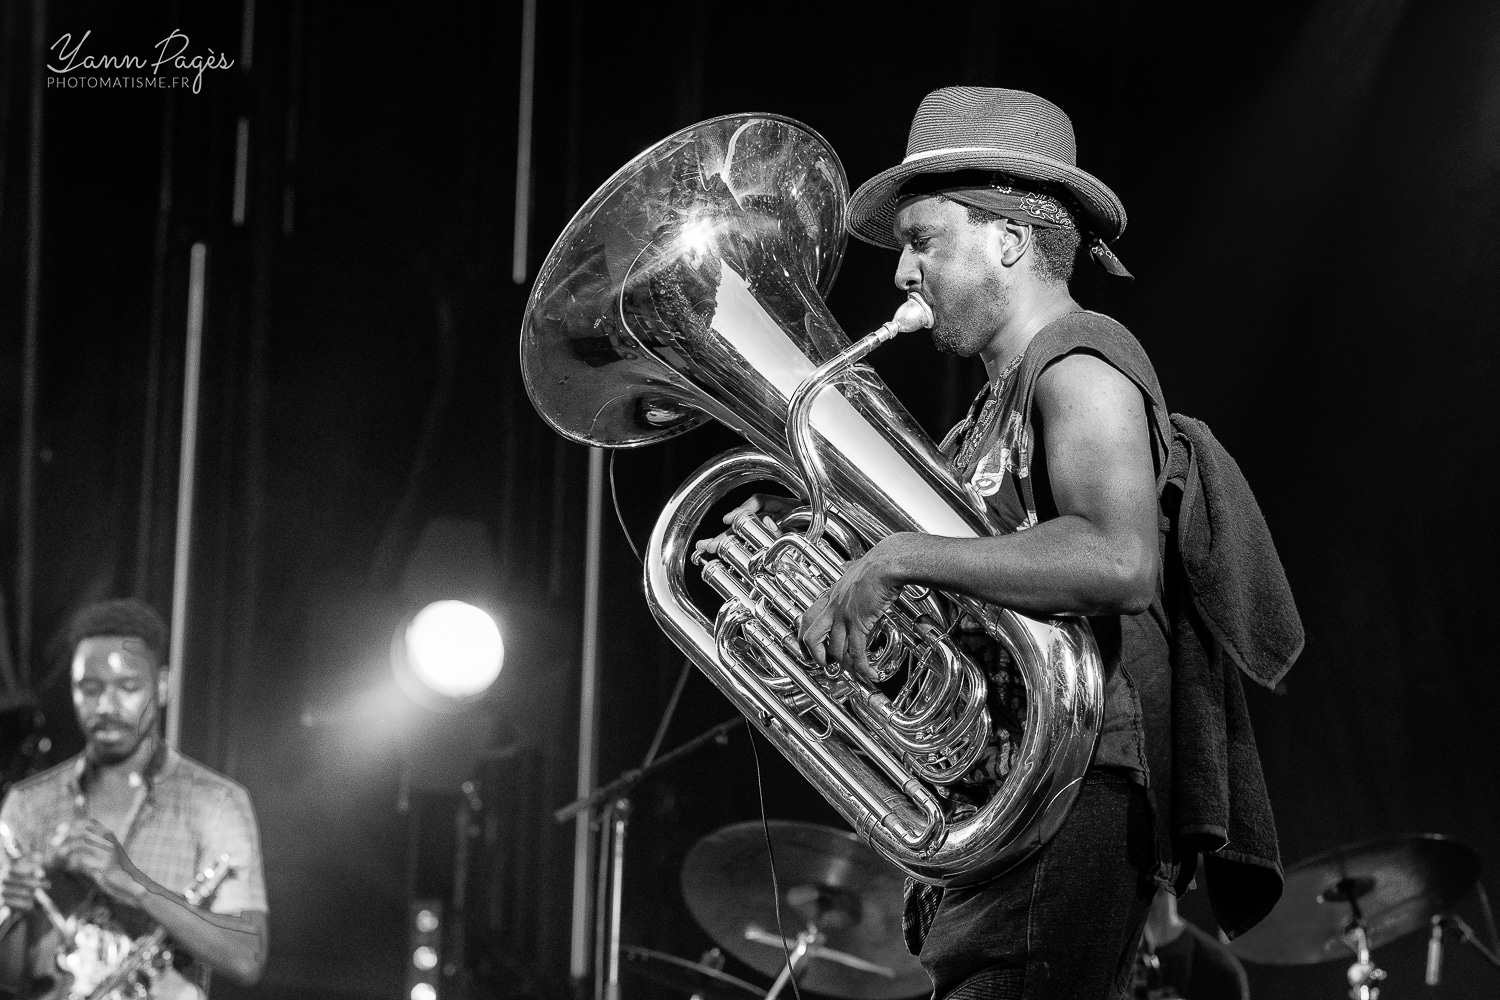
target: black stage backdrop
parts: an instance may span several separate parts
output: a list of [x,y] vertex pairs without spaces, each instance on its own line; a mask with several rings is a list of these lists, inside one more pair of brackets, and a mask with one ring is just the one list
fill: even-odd
[[[443,895],[454,876],[453,825],[465,778],[483,800],[468,866],[463,995],[566,997],[572,829],[549,818],[574,788],[586,453],[549,432],[521,390],[515,351],[530,276],[579,202],[636,152],[680,127],[724,112],[774,111],[809,123],[837,149],[854,184],[900,159],[915,104],[932,87],[964,82],[1033,89],[1073,115],[1083,164],[1116,189],[1132,218],[1118,249],[1136,282],[1080,274],[1077,297],[1127,323],[1152,353],[1172,408],[1205,419],[1239,459],[1271,524],[1307,626],[1308,648],[1278,693],[1251,692],[1251,706],[1288,864],[1339,844],[1425,831],[1457,836],[1500,867],[1500,808],[1493,741],[1500,690],[1488,614],[1498,604],[1496,334],[1500,327],[1500,8],[1488,1],[1325,0],[1234,5],[1120,2],[863,5],[554,2],[538,5],[530,267],[522,285],[511,280],[522,6],[470,0],[388,10],[305,0],[252,7],[81,1],[0,5],[0,511],[6,656],[22,654],[58,758],[75,748],[59,633],[69,609],[92,597],[133,592],[169,605],[189,246],[209,247],[203,416],[185,676],[184,749],[246,783],[259,809],[271,895],[274,950],[258,988],[217,984],[217,996],[392,998],[403,994],[407,899]],[[670,770],[637,793],[625,878],[624,941],[694,959],[707,946],[677,888],[683,854],[706,832],[762,813],[778,818],[839,821],[772,751],[755,760],[743,732]],[[474,716],[418,721],[377,701],[391,631],[444,573],[498,611],[512,648],[496,695]],[[31,33],[40,9],[44,44],[91,31],[84,53],[152,56],[174,29],[236,65],[204,71],[199,91],[48,85],[43,91],[35,500],[20,492],[31,156]],[[610,519],[604,543],[602,779],[641,762],[677,679],[682,660],[651,623],[626,535]],[[981,382],[979,365],[937,359],[924,337],[905,337],[872,361],[929,431],[942,433]],[[710,427],[665,446],[618,454],[613,468],[622,520],[639,545],[674,485],[732,438]],[[896,305],[891,254],[852,242],[829,306],[848,331],[872,330]],[[1257,997],[1343,996],[1343,962],[1300,968],[1250,967]],[[671,747],[732,714],[726,701],[694,673],[665,741]],[[1500,975],[1455,947],[1434,998],[1494,996]],[[1391,998],[1419,992],[1424,934],[1377,951]],[[32,583],[19,572],[24,524],[35,524]],[[470,531],[458,549],[430,544],[436,524]],[[1183,907],[1200,924],[1211,921],[1199,891]],[[1473,894],[1459,913],[1483,926]],[[632,981],[626,996],[666,994]]]

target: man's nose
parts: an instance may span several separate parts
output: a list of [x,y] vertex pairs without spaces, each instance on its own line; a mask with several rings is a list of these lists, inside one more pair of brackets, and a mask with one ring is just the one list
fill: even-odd
[[903,292],[909,292],[920,286],[921,275],[916,263],[914,254],[908,249],[903,249],[898,264],[894,278],[896,286]]

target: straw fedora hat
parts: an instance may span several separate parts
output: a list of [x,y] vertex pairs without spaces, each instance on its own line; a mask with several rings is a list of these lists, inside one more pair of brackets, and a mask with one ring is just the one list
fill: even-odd
[[956,86],[937,89],[923,98],[910,129],[906,155],[901,163],[876,175],[857,189],[849,204],[849,228],[857,237],[882,247],[900,249],[892,230],[900,187],[914,176],[973,170],[989,170],[1061,188],[1073,196],[1083,214],[1080,224],[1108,242],[1125,230],[1126,214],[1121,201],[1104,183],[1076,166],[1076,141],[1069,117],[1053,103],[1025,91],[986,87]]

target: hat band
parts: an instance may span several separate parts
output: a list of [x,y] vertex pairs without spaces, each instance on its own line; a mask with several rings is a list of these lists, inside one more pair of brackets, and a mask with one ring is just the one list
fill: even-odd
[[923,161],[934,157],[957,154],[979,153],[1004,156],[1013,155],[1017,151],[991,146],[967,146],[965,147],[947,147],[933,150],[929,150],[907,155],[902,162],[902,165]]

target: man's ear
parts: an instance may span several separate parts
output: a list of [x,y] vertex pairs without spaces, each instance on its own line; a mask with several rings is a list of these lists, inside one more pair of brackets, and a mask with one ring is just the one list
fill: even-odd
[[1034,229],[1031,225],[1017,222],[1007,218],[1001,218],[995,224],[997,238],[999,242],[1000,259],[1003,265],[1008,267],[1013,266],[1023,258],[1031,246]]
[[159,705],[165,706],[167,702],[169,690],[169,670],[168,666],[164,664],[157,671],[156,681],[157,687],[157,700]]

